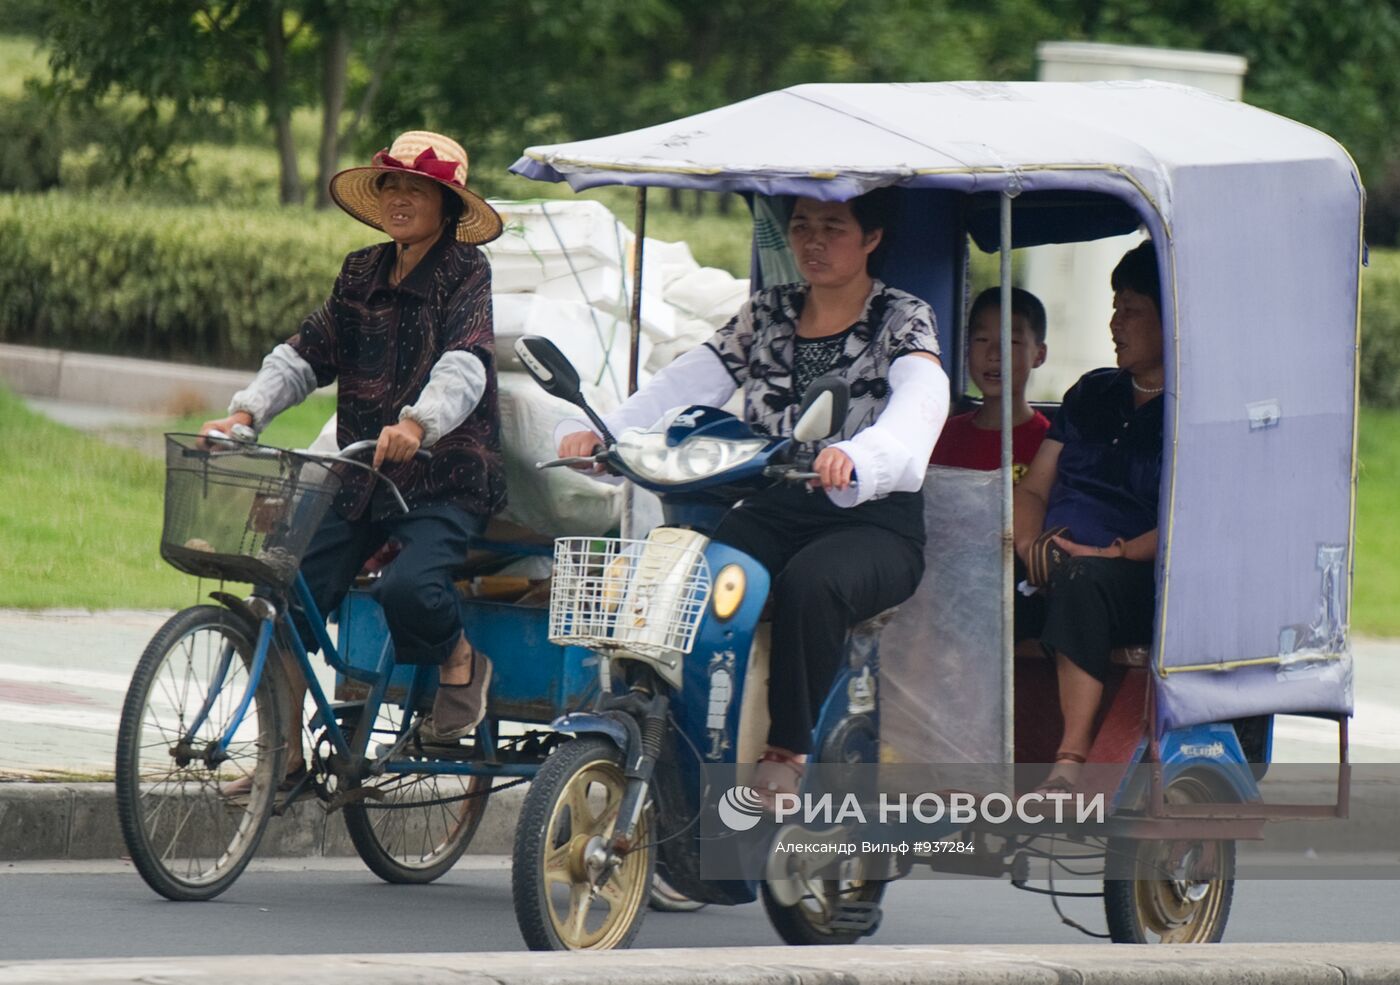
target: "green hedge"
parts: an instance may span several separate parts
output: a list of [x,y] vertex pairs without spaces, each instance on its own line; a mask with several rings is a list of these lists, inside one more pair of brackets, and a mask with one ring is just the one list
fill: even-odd
[[346,252],[375,241],[376,233],[339,213],[277,209],[172,208],[133,203],[107,204],[100,198],[52,193],[38,196],[0,195],[0,341],[252,369],[271,346],[291,334],[304,316],[325,298]]
[[1382,407],[1400,407],[1400,250],[1374,249],[1370,250],[1369,265],[1363,273],[1362,337],[1360,378],[1362,399],[1367,405]]
[[[0,194],[0,341],[254,369],[269,347],[292,333],[303,317],[324,299],[346,252],[377,240],[376,234],[335,210],[152,205],[136,200],[112,202],[97,193],[52,192],[41,195]],[[1400,407],[1400,250],[1373,249],[1363,279],[1362,397],[1372,406]]]

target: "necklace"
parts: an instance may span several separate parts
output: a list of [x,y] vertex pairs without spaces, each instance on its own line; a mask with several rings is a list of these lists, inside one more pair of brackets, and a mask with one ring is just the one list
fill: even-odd
[[1130,376],[1130,380],[1135,391],[1145,394],[1159,394],[1163,392],[1165,387],[1161,386],[1153,388],[1140,385],[1135,378]]

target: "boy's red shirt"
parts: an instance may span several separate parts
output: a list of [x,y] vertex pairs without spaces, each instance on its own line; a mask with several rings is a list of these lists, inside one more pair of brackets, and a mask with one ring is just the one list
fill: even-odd
[[[931,457],[930,464],[980,470],[992,470],[1000,467],[1000,431],[980,428],[973,423],[974,411],[952,417],[947,421]],[[1013,429],[1013,463],[1023,467],[1029,465],[1050,427],[1050,420],[1037,410],[1033,417]]]

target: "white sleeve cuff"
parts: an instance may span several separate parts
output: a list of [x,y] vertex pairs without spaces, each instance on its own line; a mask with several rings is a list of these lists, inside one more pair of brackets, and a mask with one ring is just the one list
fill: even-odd
[[293,347],[285,342],[276,346],[265,358],[259,371],[247,387],[234,394],[227,413],[246,412],[252,417],[255,430],[261,431],[278,414],[289,407],[299,403],[317,387],[315,372]]
[[486,370],[480,359],[470,352],[454,350],[443,354],[433,367],[428,381],[416,402],[400,411],[399,420],[412,420],[424,430],[422,448],[431,447],[445,434],[460,426],[476,407],[486,388]]
[[831,446],[845,452],[855,465],[855,478],[846,490],[829,490],[828,496],[835,505],[847,508],[897,492],[921,490],[933,447],[946,420],[950,400],[949,379],[939,363],[921,357],[907,356],[894,360],[889,371],[891,395],[887,405],[873,424],[850,439]]

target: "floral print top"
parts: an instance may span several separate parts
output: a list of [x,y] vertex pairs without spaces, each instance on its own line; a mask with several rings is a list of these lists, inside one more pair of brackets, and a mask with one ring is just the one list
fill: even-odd
[[820,340],[798,340],[795,332],[810,289],[806,283],[785,284],[754,294],[738,313],[706,343],[744,393],[744,419],[758,434],[790,436],[814,360],[798,356],[798,349],[819,342],[822,375],[838,375],[849,383],[851,400],[843,429],[820,444],[824,446],[848,439],[874,423],[886,406],[890,392],[888,369],[893,360],[916,351],[940,355],[933,312],[923,300],[875,280],[860,319],[843,333]]

